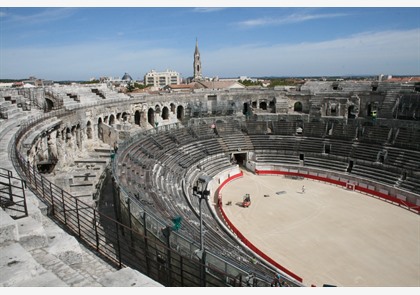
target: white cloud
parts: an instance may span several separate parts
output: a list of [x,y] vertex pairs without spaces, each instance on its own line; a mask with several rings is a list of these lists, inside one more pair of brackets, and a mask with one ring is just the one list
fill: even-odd
[[75,13],[76,8],[53,8],[51,9],[46,9],[34,14],[27,15],[15,14],[9,14],[5,15],[5,19],[2,23],[6,23],[9,25],[13,24],[16,25],[25,25],[25,26],[43,23],[53,22],[59,20],[71,17]]
[[208,13],[220,11],[225,9],[227,8],[219,7],[197,7],[192,11],[202,13]]
[[336,13],[334,14],[292,14],[288,16],[284,17],[274,18],[260,18],[247,20],[235,23],[238,27],[248,28],[260,26],[285,25],[286,24],[299,23],[312,20],[319,19],[334,18],[346,16],[346,14]]
[[252,76],[277,75],[296,76],[323,75],[370,74],[382,73],[419,75],[420,71],[420,29],[404,31],[390,31],[358,34],[345,38],[320,42],[293,44],[279,44],[268,46],[262,44],[244,45],[236,47],[224,48],[206,55],[202,51],[203,73],[209,72],[211,76],[223,72],[227,76],[247,75]]

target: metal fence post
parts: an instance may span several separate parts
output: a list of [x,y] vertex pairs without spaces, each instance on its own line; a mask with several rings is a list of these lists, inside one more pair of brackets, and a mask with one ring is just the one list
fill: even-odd
[[62,204],[63,208],[64,224],[67,225],[66,215],[65,204],[64,196],[64,192],[61,188],[61,190]]
[[146,261],[147,275],[150,275],[150,265],[148,249],[148,244],[147,231],[146,216],[146,212],[144,211],[141,215],[141,217],[143,221],[144,240],[145,245],[144,250],[145,248],[145,255]]
[[11,181],[12,173],[11,171],[7,171],[9,185],[8,183],[8,191],[10,192],[8,192],[10,200],[11,201],[13,202],[13,196],[12,185]]
[[35,165],[33,165],[32,168],[33,172],[33,176],[35,185],[35,189],[37,190],[37,180],[35,172]]
[[97,226],[98,228],[98,223],[96,217],[96,209],[94,209],[94,220],[93,218],[94,224],[95,233],[96,243],[96,251],[99,252],[99,236]]
[[77,223],[78,229],[78,236],[81,237],[80,222],[79,212],[78,205],[78,200],[79,199],[75,198],[76,208]]

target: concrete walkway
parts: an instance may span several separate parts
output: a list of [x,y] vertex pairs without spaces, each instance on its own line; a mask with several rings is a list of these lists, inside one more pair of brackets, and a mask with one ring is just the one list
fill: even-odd
[[[258,176],[245,171],[243,178],[233,181],[222,190],[224,209],[228,217],[243,235],[263,252],[295,274],[303,278],[303,283],[308,286],[312,284],[319,286],[326,284],[349,287],[420,287],[420,216],[407,210],[372,197],[327,184],[306,179],[302,180],[287,179],[282,176]],[[245,193],[250,193],[252,203],[249,208],[242,208],[241,203]],[[301,193],[304,184],[306,193]],[[232,205],[225,205],[230,201]]]

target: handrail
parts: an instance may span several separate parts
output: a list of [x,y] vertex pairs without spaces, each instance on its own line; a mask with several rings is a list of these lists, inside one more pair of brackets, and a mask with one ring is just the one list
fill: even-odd
[[0,167],[0,203],[1,207],[5,209],[13,219],[18,219],[23,218],[28,216],[28,211],[26,201],[26,197],[25,193],[26,183],[21,179],[13,176],[13,172],[9,170]]

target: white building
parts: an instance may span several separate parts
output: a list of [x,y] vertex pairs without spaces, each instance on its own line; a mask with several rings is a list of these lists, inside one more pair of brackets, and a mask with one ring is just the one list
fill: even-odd
[[181,78],[179,73],[174,71],[167,70],[164,72],[157,72],[154,70],[151,71],[145,74],[144,79],[144,84],[147,85],[151,85],[157,87],[162,88],[167,85],[179,85],[181,82]]

